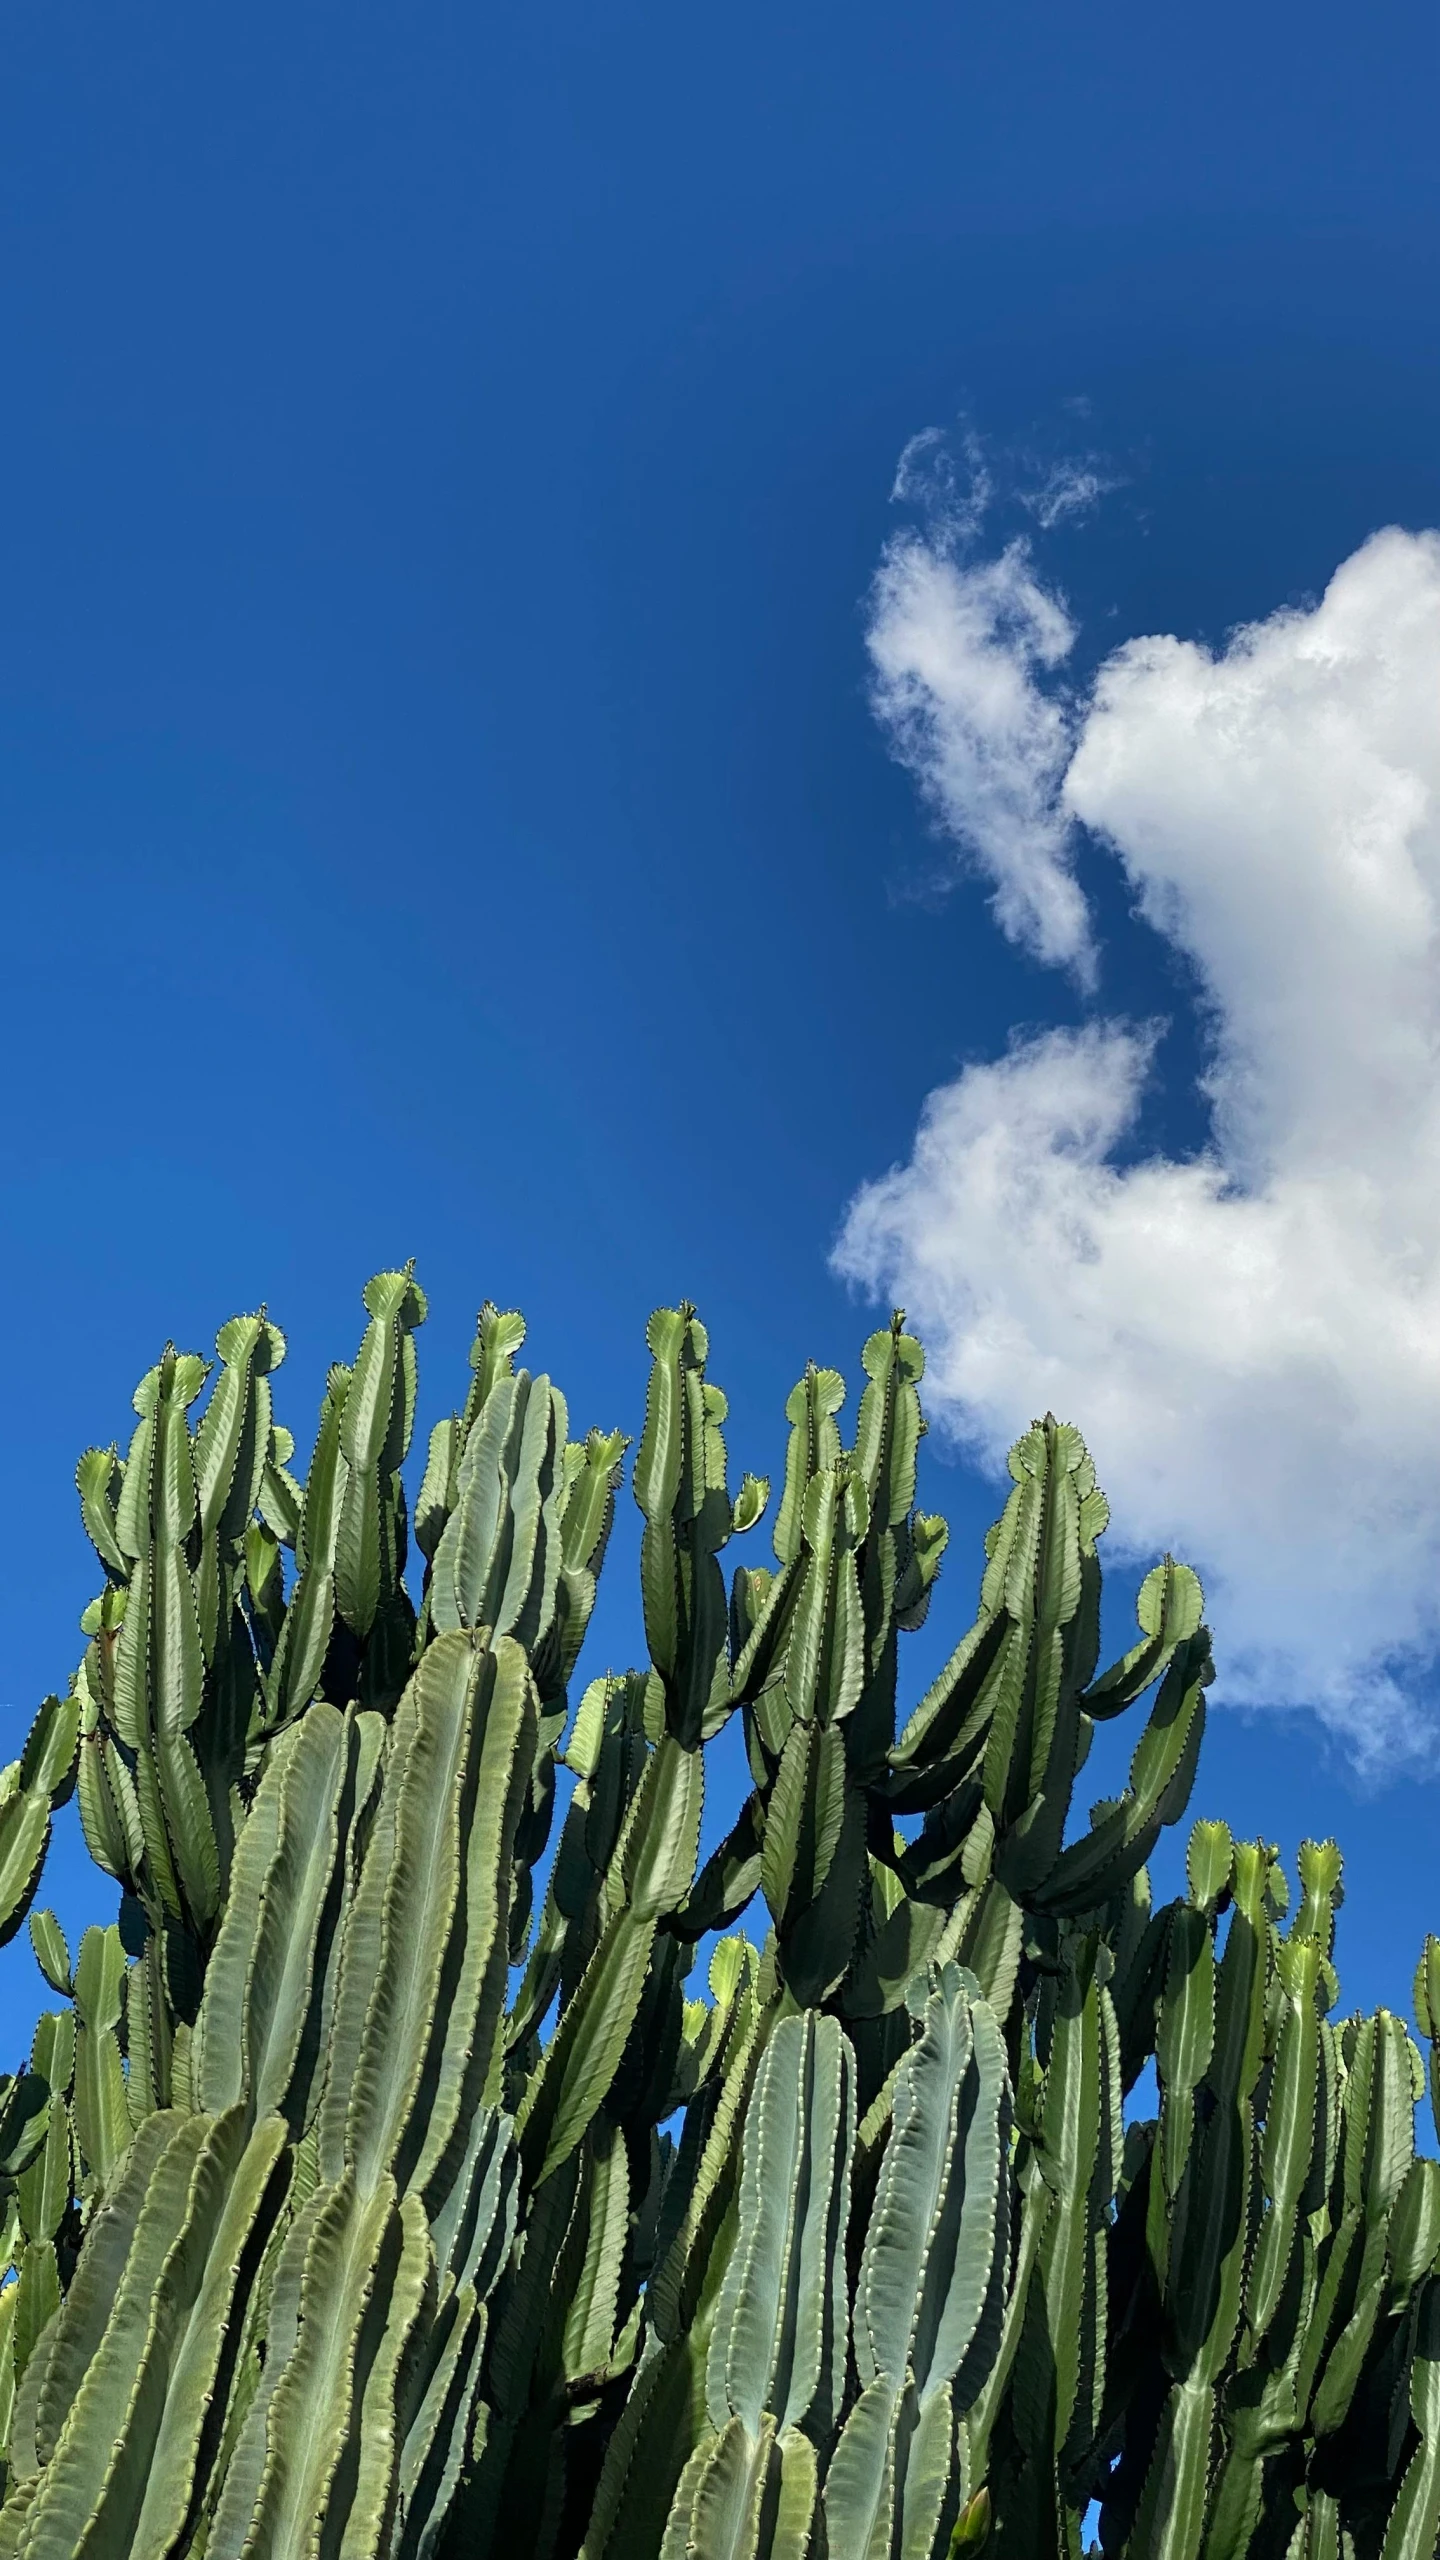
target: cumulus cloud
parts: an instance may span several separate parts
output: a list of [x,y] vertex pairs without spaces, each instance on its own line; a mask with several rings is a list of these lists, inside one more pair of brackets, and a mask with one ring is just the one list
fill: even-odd
[[[904,714],[928,790],[953,769],[957,803],[1001,812],[988,841],[1003,917],[1053,959],[1089,948],[1065,830],[1077,820],[1121,863],[1143,913],[1197,972],[1211,1032],[1211,1143],[1196,1160],[1133,1160],[1156,1029],[1105,1017],[1023,1041],[928,1098],[910,1160],[856,1195],[836,1255],[844,1273],[909,1305],[932,1347],[931,1389],[960,1438],[993,1459],[1031,1414],[1052,1406],[1086,1429],[1126,1547],[1183,1551],[1208,1573],[1226,1695],[1254,1703],[1311,1706],[1377,1766],[1434,1742],[1425,1710],[1440,1629],[1440,537],[1389,530],[1344,562],[1320,602],[1241,630],[1218,655],[1174,636],[1135,640],[1107,659],[1085,700],[1034,709],[1071,633],[1059,604],[986,622],[946,556],[904,564],[912,634]],[[1045,943],[1034,882],[1063,882],[1080,913]],[[882,574],[877,629],[893,614],[894,554]],[[1031,566],[993,570],[1042,596]],[[1004,773],[992,803],[972,778]]]

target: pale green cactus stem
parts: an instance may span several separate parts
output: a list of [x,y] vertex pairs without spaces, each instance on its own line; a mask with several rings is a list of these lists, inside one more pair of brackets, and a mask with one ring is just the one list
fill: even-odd
[[776,2027],[756,2075],[745,2120],[735,2235],[710,2330],[705,2395],[707,2421],[679,2477],[660,2550],[685,2551],[698,2537],[721,2531],[753,2541],[767,2504],[773,2509],[772,2550],[802,2555],[808,2544],[818,2481],[817,2448],[827,2443],[838,2420],[844,2386],[848,2308],[844,2253],[855,2120],[853,2062],[835,2021],[810,2015],[787,2018]]
[[958,1970],[949,1967],[923,2003],[919,2037],[897,2075],[889,2136],[877,2180],[856,2285],[851,2325],[859,2395],[845,2420],[825,2473],[823,2496],[829,2549],[837,2560],[863,2560],[873,2548],[944,2549],[961,2507],[971,2496],[966,2445],[955,2426],[978,2399],[998,2351],[1009,2256],[1008,2163],[1009,2095],[1002,2040],[987,2005],[968,1994]]

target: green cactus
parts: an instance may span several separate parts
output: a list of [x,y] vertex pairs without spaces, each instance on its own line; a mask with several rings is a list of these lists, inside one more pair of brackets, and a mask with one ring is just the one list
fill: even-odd
[[[284,1339],[263,1311],[221,1328],[216,1371],[170,1349],[139,1386],[130,1454],[88,1451],[76,1482],[106,1587],[85,1614],[86,1656],[0,1783],[0,1932],[22,1922],[52,1994],[25,2068],[1,2088],[0,2555],[390,2560],[953,2560],[980,2549],[1074,2560],[1093,2505],[1107,2560],[1424,2560],[1440,2538],[1440,2167],[1414,2150],[1421,2054],[1389,2013],[1335,2024],[1339,1851],[1303,1843],[1294,1911],[1275,1847],[1197,1822],[1180,1899],[1154,1911],[1145,1860],[1192,1793],[1212,1663],[1195,1576],[1167,1558],[1140,1587],[1138,1641],[1099,1673],[1103,1499],[1079,1434],[1047,1417],[1018,1441],[971,1628],[917,1707],[899,1711],[900,1638],[929,1608],[947,1531],[916,1507],[923,1353],[900,1316],[868,1340],[852,1442],[839,1373],[812,1366],[791,1395],[773,1571],[721,1562],[767,1507],[763,1476],[729,1492],[724,1399],[693,1307],[658,1310],[636,1471],[646,1663],[569,1692],[593,1609],[626,1440],[570,1436],[564,1396],[516,1364],[524,1322],[486,1302],[461,1407],[433,1428],[414,1514],[422,1587],[407,1589],[407,1490],[424,1296],[408,1267],[372,1279],[357,1358],[330,1371],[306,1480],[272,1402]],[[53,1809],[77,1782],[86,1840],[122,1891],[118,1919],[70,1951],[52,1913],[32,1909]],[[1129,1785],[1077,1828],[1071,1806],[1096,1722],[1138,1711]],[[704,1843],[706,1759],[736,1716],[750,1788]],[[1440,1940],[1428,1941],[1414,1995],[1440,2125]]]
[[50,1837],[52,1811],[67,1801],[75,1785],[81,1708],[73,1695],[64,1700],[49,1696],[37,1712],[20,1759],[0,1770],[0,1945],[14,1936],[27,1916],[37,1889]]

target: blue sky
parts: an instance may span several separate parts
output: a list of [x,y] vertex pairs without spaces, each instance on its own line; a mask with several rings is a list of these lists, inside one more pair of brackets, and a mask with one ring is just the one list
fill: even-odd
[[[305,1447],[326,1362],[353,1348],[367,1273],[413,1252],[431,1297],[421,1356],[427,1419],[452,1404],[479,1298],[521,1304],[580,1421],[639,1423],[648,1309],[688,1292],[709,1319],[736,1468],[775,1466],[782,1398],[808,1353],[853,1370],[871,1315],[830,1259],[858,1188],[909,1165],[925,1097],[947,1087],[1007,1137],[1010,1185],[1054,1172],[1056,1123],[963,1076],[1080,1033],[1097,1093],[1134,1092],[1071,1199],[983,1228],[952,1143],[945,1217],[915,1178],[849,1265],[933,1308],[953,1436],[931,1439],[929,1496],[956,1534],[924,1659],[968,1620],[993,1447],[1059,1376],[1141,1543],[1209,1536],[1234,1586],[1231,1692],[1263,1703],[1216,1712],[1196,1806],[1282,1839],[1335,1829],[1350,1854],[1342,1972],[1357,1997],[1404,2002],[1431,1890],[1432,1379],[1408,1357],[1395,1291],[1425,1310],[1435,1239],[1412,1172],[1429,1142],[1429,925],[1410,918],[1397,1020],[1422,1064],[1334,1159],[1348,1182],[1388,1130],[1377,1195],[1321,1186],[1312,1250],[1271,1226],[1307,1269],[1372,1219],[1385,1242],[1381,1324],[1355,1271],[1312,1374],[1264,1333],[1247,1378],[1284,1457],[1221,1424],[1214,1316],[1187,1298],[1157,1337],[1115,1233],[1117,1182],[1146,1159],[1183,1170],[1245,1108],[1284,1160],[1238,1164],[1173,1233],[1191,1274],[1231,1251],[1231,1192],[1309,1194],[1275,1092],[1351,1037],[1333,1006],[1353,938],[1343,901],[1297,1007],[1334,1032],[1202,1093],[1246,978],[1317,906],[1331,802],[1248,845],[1245,774],[1209,816],[1202,754],[1167,873],[1160,678],[1102,718],[1091,687],[1140,634],[1222,652],[1235,625],[1308,613],[1376,528],[1440,525],[1435,20],[1422,8],[866,7],[830,4],[701,16],[661,9],[17,7],[0,84],[0,824],[8,924],[3,1043],[6,1393],[0,1689],[16,1740],[38,1695],[67,1677],[91,1580],[70,1481],[79,1448],[126,1432],[130,1387],[168,1336],[206,1349],[229,1312],[265,1298],[292,1343],[280,1400]],[[1021,856],[1071,880],[1087,919],[1066,955],[1000,923],[956,752],[995,761],[971,659],[956,667],[956,598],[989,600],[988,672],[1026,680]],[[1379,662],[1412,612],[1417,700],[1432,669],[1431,554],[1413,544],[1351,602],[1357,772],[1391,714]],[[1108,1220],[1096,1249],[1145,1356],[1082,1320],[1070,1215]],[[939,620],[883,619],[885,560],[919,563]],[[621,1545],[597,1638],[623,1660],[639,1639]],[[1015,1302],[1029,1330],[979,1377],[975,1309]],[[1028,656],[1022,577],[1075,634],[1047,663]],[[1223,734],[1252,664],[1190,660]],[[1282,624],[1255,679],[1260,710],[1298,700]],[[1104,491],[1046,525],[1035,494],[1089,469]],[[74,1920],[90,1888],[64,1836],[48,1889]],[[1226,866],[1265,882],[1279,904],[1206,902]],[[1263,1552],[1273,1534],[1283,1644],[1265,1657]],[[875,649],[888,637],[904,700],[877,717]],[[1385,771],[1425,777],[1413,706]],[[1183,1426],[1165,1406],[1166,1363],[1194,1385]],[[1375,1630],[1414,1640],[1387,1680]],[[18,1949],[3,1996],[34,2005]],[[1151,1064],[1122,1042],[1160,1022]],[[1301,720],[1285,772],[1314,764]]]

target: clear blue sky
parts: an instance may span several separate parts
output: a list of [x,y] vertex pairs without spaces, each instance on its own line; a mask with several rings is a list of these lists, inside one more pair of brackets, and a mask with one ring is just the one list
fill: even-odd
[[[1001,454],[1087,438],[1125,486],[1045,552],[1096,655],[1137,631],[1203,637],[1313,594],[1376,525],[1440,523],[1438,27],[1429,7],[935,5],[658,8],[40,6],[9,12],[0,95],[0,830],[6,897],[3,1329],[8,1353],[0,1673],[11,1752],[41,1691],[65,1683],[92,1580],[71,1489],[77,1451],[127,1431],[130,1387],[167,1337],[207,1350],[223,1317],[264,1298],[291,1338],[280,1403],[306,1447],[326,1361],[352,1351],[368,1272],[414,1254],[433,1310],[421,1342],[426,1422],[454,1402],[478,1300],[520,1304],[579,1421],[639,1425],[649,1307],[689,1293],[709,1319],[736,1469],[776,1465],[782,1397],[808,1353],[853,1370],[869,1317],[827,1262],[855,1186],[907,1155],[923,1096],[1023,1028],[1074,1015],[1074,990],[998,934],[976,879],[924,900],[907,892],[936,862],[932,823],[867,707],[866,605],[907,440],[966,416]],[[1440,1919],[1431,1786],[1359,1791],[1318,1725],[1217,1715],[1196,1806],[1283,1839],[1335,1828],[1351,1857],[1341,1972],[1358,1997],[1404,2002],[1420,1931]],[[1174,1015],[1173,1070],[1147,1106],[1145,1144],[1185,1150],[1205,1134],[1184,1060],[1200,1055],[1183,972],[1097,869],[1092,895],[1113,947],[1109,1004]],[[993,1484],[935,1450],[928,1492],[956,1529],[934,1641],[966,1623]],[[63,1840],[49,1891],[73,1919],[88,1888]],[[6,2015],[34,2008],[24,1944],[4,1964]],[[618,1658],[639,1640],[626,1587],[600,1622]]]

